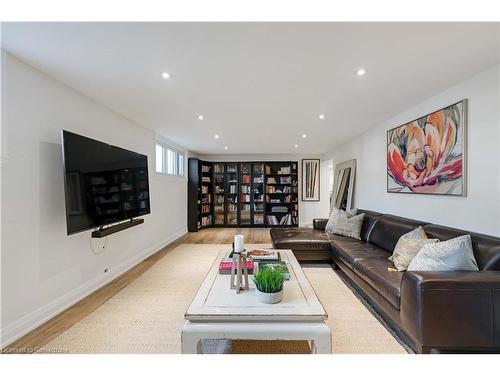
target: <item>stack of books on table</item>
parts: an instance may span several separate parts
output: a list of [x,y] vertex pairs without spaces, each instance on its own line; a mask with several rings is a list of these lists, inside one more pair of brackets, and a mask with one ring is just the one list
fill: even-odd
[[276,250],[272,249],[254,249],[246,254],[246,255],[254,260],[278,260],[280,259],[279,254]]
[[[231,274],[232,262],[232,258],[226,257],[227,258],[222,258],[220,263],[219,266],[219,274],[229,275]],[[246,265],[248,275],[249,274],[253,274],[254,266],[253,260],[249,258]],[[244,266],[242,263],[241,265],[242,271]]]

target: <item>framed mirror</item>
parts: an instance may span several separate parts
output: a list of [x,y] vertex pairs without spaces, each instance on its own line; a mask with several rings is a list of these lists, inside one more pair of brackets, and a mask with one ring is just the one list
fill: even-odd
[[332,194],[330,198],[330,209],[335,208],[345,210],[349,210],[353,208],[354,188],[356,164],[356,159],[337,164],[334,171],[334,182]]

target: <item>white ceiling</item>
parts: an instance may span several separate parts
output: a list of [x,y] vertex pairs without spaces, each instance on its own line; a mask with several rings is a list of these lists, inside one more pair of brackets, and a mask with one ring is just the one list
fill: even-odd
[[[499,56],[499,24],[457,23],[75,23],[3,23],[1,47],[24,61],[146,127],[197,153],[204,154],[234,153],[239,154],[301,153],[316,154],[326,152],[357,134],[457,82],[498,62]],[[354,73],[363,66],[368,73],[360,78]],[[172,76],[168,81],[161,78],[162,71],[168,71]],[[327,115],[324,120],[317,119],[320,113]],[[204,122],[197,119],[198,114],[204,114]],[[221,136],[218,140],[214,139],[215,132]]]

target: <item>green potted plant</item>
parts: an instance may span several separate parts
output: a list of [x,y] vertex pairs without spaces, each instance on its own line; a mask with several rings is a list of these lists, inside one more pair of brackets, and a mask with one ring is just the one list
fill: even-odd
[[253,278],[256,287],[256,291],[257,299],[261,302],[269,304],[273,304],[281,301],[283,297],[283,293],[284,275],[282,270],[270,268],[264,268],[255,274]]

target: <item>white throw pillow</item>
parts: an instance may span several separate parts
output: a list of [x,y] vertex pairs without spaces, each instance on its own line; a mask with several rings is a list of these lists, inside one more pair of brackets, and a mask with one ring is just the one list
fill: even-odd
[[353,238],[361,240],[360,234],[365,214],[363,212],[362,214],[351,217],[340,216],[336,222],[334,231],[331,233],[335,234]]
[[342,217],[349,218],[354,216],[358,213],[356,208],[350,210],[346,212],[346,211],[335,208],[333,208],[330,215],[329,219],[325,227],[325,232],[333,233],[335,230],[336,224],[339,218]]
[[440,241],[437,239],[429,239],[421,226],[401,236],[398,241],[394,250],[393,255],[388,259],[393,261],[395,268],[399,271],[405,271],[413,259],[426,243],[434,243]]
[[479,270],[475,259],[470,235],[465,235],[448,240],[436,243],[426,243],[412,260],[408,267],[408,271],[449,271],[462,270],[477,271]]

